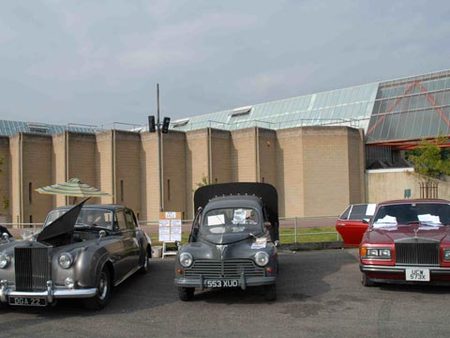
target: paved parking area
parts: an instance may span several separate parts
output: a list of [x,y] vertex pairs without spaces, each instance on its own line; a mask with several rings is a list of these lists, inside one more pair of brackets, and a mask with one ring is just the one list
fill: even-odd
[[349,250],[330,250],[280,254],[280,274],[278,288],[278,301],[268,304],[259,290],[218,290],[199,292],[193,302],[186,303],[179,301],[173,283],[173,259],[153,260],[151,273],[145,276],[136,275],[116,289],[112,301],[107,308],[99,312],[86,311],[74,301],[60,303],[54,307],[42,309],[19,308],[0,310],[0,337],[28,337],[33,336],[78,337],[82,336],[103,337],[250,337],[442,337],[450,335],[450,288],[421,286],[386,286],[367,288],[361,286],[355,249]]

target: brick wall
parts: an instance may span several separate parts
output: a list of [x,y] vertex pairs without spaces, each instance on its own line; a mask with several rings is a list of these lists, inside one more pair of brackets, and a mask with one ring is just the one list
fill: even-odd
[[9,147],[9,137],[0,137],[0,157],[3,161],[3,164],[0,168],[1,172],[0,173],[0,221],[7,222],[11,222],[10,201],[10,191],[11,173],[10,169],[11,163]]
[[140,135],[134,132],[118,131],[117,130],[113,132],[114,138],[114,148],[115,152],[114,156],[115,190],[115,201],[119,204],[123,204],[133,209],[140,217],[141,211],[141,184],[140,179],[141,175],[140,158],[141,142]]
[[54,206],[54,197],[49,195],[40,194],[34,190],[40,187],[49,185],[53,183],[52,170],[53,166],[52,159],[52,137],[46,135],[22,134],[22,143],[18,150],[22,152],[23,161],[22,162],[22,178],[21,176],[22,186],[21,192],[22,198],[22,213],[21,222],[43,222],[47,214]]

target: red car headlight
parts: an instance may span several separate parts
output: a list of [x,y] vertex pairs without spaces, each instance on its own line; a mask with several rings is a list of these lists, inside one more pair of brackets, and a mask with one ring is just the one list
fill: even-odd
[[391,259],[392,255],[391,250],[391,248],[372,248],[362,247],[360,250],[360,254],[361,258],[370,259]]

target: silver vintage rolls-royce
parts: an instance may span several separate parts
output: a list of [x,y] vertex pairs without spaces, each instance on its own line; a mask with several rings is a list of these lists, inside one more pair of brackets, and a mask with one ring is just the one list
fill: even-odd
[[91,309],[101,309],[109,302],[113,288],[139,270],[144,273],[148,271],[149,258],[151,258],[151,244],[149,238],[139,227],[135,216],[132,210],[120,205],[88,205],[83,202],[73,207],[63,207],[52,210],[47,217],[42,232],[23,240],[15,240],[5,235],[0,243],[0,305],[27,306],[45,306],[63,298],[76,298],[83,299],[86,306]]

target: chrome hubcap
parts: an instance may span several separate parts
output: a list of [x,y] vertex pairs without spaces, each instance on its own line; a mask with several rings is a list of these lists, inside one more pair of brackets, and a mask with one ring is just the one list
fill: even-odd
[[106,297],[108,290],[108,281],[106,276],[105,273],[102,272],[100,278],[98,289],[99,297],[100,300],[104,300]]

